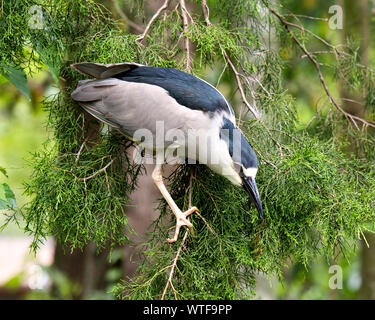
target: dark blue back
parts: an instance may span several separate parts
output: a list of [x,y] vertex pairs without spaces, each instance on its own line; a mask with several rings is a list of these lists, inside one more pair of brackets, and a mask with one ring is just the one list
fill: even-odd
[[227,111],[229,113],[233,113],[233,109],[216,89],[193,75],[171,68],[153,67],[143,66],[139,67],[135,66],[129,71],[124,72],[114,76],[119,79],[126,81],[133,82],[145,83],[159,86],[168,91],[170,95],[180,104],[192,109],[207,112]]

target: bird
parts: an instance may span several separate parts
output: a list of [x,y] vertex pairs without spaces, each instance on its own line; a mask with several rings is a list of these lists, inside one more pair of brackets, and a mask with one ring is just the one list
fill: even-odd
[[[255,179],[258,169],[258,160],[256,154],[241,131],[236,125],[234,110],[223,94],[208,82],[189,73],[173,68],[148,66],[132,62],[105,64],[90,62],[79,62],[71,65],[76,71],[92,78],[79,81],[71,96],[81,107],[100,121],[118,130],[128,138],[140,145],[146,150],[158,155],[152,175],[152,179],[174,214],[176,219],[176,228],[173,238],[167,238],[168,242],[173,243],[177,241],[181,227],[185,225],[192,230],[193,226],[187,216],[200,210],[194,206],[183,212],[174,201],[163,182],[163,166],[167,160],[167,155],[160,151],[172,150],[178,159],[186,159],[207,165],[213,171],[225,177],[233,184],[244,188],[259,214],[263,219],[263,208]],[[143,143],[139,133],[150,133],[151,139]],[[167,132],[171,133],[168,139]]]

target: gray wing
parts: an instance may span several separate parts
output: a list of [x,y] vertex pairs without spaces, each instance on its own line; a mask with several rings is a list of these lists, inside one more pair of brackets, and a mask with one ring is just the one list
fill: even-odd
[[210,119],[202,111],[190,109],[179,104],[175,99],[170,96],[166,90],[158,86],[142,83],[129,82],[113,78],[101,80],[86,80],[80,81],[77,88],[72,94],[72,98],[76,101],[88,112],[98,119],[119,130],[129,137],[133,137],[134,133],[140,129],[145,129],[155,137],[157,126],[163,125],[164,133],[170,130],[179,129],[186,133],[188,129],[207,129],[210,125]]

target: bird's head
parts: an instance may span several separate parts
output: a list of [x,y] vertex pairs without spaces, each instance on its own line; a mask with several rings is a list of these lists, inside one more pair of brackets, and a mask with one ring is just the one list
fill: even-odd
[[254,204],[259,213],[260,217],[263,217],[263,210],[261,200],[255,180],[258,168],[258,160],[254,151],[247,141],[246,139],[239,129],[228,119],[224,118],[224,122],[220,134],[221,139],[225,140],[227,144],[229,153],[233,161],[232,165],[234,170],[235,179],[229,179],[232,180],[242,181],[240,183],[249,195],[250,199]]

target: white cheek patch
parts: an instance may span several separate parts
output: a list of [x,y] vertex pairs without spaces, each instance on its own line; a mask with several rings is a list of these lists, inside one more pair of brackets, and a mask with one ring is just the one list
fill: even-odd
[[243,172],[246,177],[250,177],[255,178],[256,174],[257,174],[258,168],[247,168],[247,169],[243,167]]

